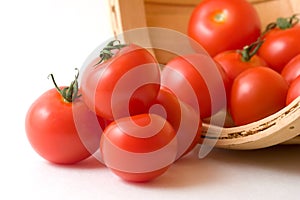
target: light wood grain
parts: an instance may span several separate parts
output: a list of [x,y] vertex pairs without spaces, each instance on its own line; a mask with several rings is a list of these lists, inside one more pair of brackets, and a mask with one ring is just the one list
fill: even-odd
[[[121,35],[126,31],[132,30],[137,28],[146,27],[162,27],[178,31],[182,33],[187,34],[188,23],[193,10],[202,0],[188,0],[184,1],[180,0],[130,0],[132,1],[124,0],[109,0],[110,4],[111,16],[114,33],[116,37],[124,37],[125,41],[129,42],[142,39],[140,38],[129,38],[130,34]],[[258,13],[262,23],[262,30],[268,24],[275,21],[278,16],[284,17],[288,17],[295,13],[300,12],[299,0],[247,0],[253,4]],[[156,56],[159,62],[164,64],[172,58],[170,54],[158,50],[154,50]],[[144,41],[145,39],[151,46],[151,37],[142,35]]]
[[[208,124],[204,124],[204,134],[207,138],[211,138],[212,140],[217,139],[218,141],[216,145],[218,147],[232,149],[254,149],[267,147],[275,145],[281,143],[296,143],[300,142],[297,136],[300,136],[300,97],[299,97],[287,106],[281,110],[274,114],[261,120],[242,126],[228,128],[216,127],[212,125]],[[292,140],[289,142],[287,141]]]
[[[188,21],[193,10],[201,1],[199,0],[145,0],[109,0],[111,6],[112,22],[114,24],[113,28],[116,34],[120,33],[127,30],[140,27],[152,26],[170,28],[186,33]],[[265,27],[269,23],[276,20],[277,16],[287,17],[300,12],[299,0],[247,0],[252,3],[258,12],[262,22],[262,27]]]

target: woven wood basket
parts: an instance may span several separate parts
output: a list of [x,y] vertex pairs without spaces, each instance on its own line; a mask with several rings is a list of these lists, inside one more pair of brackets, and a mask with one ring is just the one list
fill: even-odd
[[[186,35],[188,21],[192,12],[195,7],[202,0],[108,0],[113,31],[116,37],[122,36],[126,42],[131,42],[147,44],[150,46],[155,42],[151,35],[143,32],[135,34],[133,38],[130,34],[126,34],[126,32],[140,28],[151,27],[158,27],[165,28],[179,32],[183,35]],[[233,149],[257,149],[280,144],[300,144],[300,96],[288,106],[276,113],[268,117],[253,123],[242,126],[229,128],[225,128],[208,124],[204,124],[203,133],[205,140],[209,140],[216,141],[215,146],[220,148]],[[288,17],[296,13],[300,13],[300,0],[247,0],[252,3],[257,10],[262,22],[262,27],[265,27],[268,23],[272,22],[279,17]],[[155,49],[151,49],[159,62],[163,64],[172,58],[172,54]]]

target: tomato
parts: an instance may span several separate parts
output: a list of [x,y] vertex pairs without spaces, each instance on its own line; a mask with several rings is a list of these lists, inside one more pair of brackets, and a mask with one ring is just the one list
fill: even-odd
[[287,93],[288,87],[287,83],[280,74],[270,68],[262,67],[249,68],[251,69],[246,70],[236,77],[234,81],[232,86],[230,110],[233,120],[237,126],[242,125],[250,123],[259,120],[268,116],[276,112],[285,107],[285,101]]
[[107,127],[102,135],[100,142],[100,150],[103,160],[107,167],[111,169],[111,171],[126,181],[139,182],[144,182],[152,180],[163,174],[175,160],[177,153],[177,143],[175,131],[171,125],[163,118],[154,114],[140,114],[138,115],[121,118],[113,122]]
[[[31,145],[38,154],[48,161],[59,164],[72,164],[85,159],[95,152],[99,147],[99,142],[104,126],[106,125],[104,120],[91,112],[80,96],[76,96],[78,91],[77,86],[72,83],[70,87],[59,87],[51,89],[47,91],[35,100],[29,109],[26,116],[25,125],[27,137]],[[62,95],[60,92],[64,93],[65,90],[65,95]]]
[[222,52],[218,54],[214,57],[214,60],[220,64],[226,73],[229,78],[231,82],[243,71],[250,68],[260,66],[267,66],[267,64],[262,58],[257,55],[256,54],[256,49],[257,51],[261,44],[257,44],[253,43],[252,45],[246,46],[241,50],[230,50]]
[[178,56],[168,62],[162,71],[161,84],[169,89],[182,101],[191,106],[196,112],[200,112],[201,119],[209,117],[213,114],[217,112],[226,106],[226,88],[224,74],[217,64],[208,56],[203,54],[198,54],[193,54]]
[[178,149],[177,153],[176,160],[182,157],[187,154],[192,150],[193,150],[196,145],[201,142],[202,124],[199,114],[190,106],[184,103],[177,98],[169,89],[162,87],[159,92],[156,100],[150,109],[150,113],[159,115],[165,119],[171,124],[175,131],[178,143]]
[[246,0],[202,0],[194,10],[190,18],[188,26],[188,36],[189,36],[204,47],[211,56],[214,56],[219,53],[228,50],[242,49],[244,46],[253,42],[260,36],[261,30],[261,21],[254,7]]
[[[90,65],[86,67],[81,78],[81,88],[84,101],[87,103],[88,107],[98,115],[106,119],[111,120],[127,116],[146,112],[157,96],[160,86],[160,71],[159,66],[154,57],[145,49],[134,44],[130,44],[125,46],[119,46],[116,41],[112,41],[101,51],[100,58],[92,61]],[[111,49],[118,51],[112,53]]]
[[300,26],[293,26],[293,27],[286,29],[278,29],[272,30],[264,36],[265,41],[260,48],[258,52],[258,55],[264,59],[270,67],[277,71],[277,72],[281,73],[281,72],[286,64],[294,57],[299,54],[300,54],[300,47],[299,49],[300,43],[299,37],[300,33]]
[[286,64],[281,73],[281,74],[288,83],[289,85],[294,80],[300,75],[300,54],[299,54],[293,58]]
[[286,99],[286,105],[290,104],[293,101],[298,97],[300,96],[300,76],[297,77],[297,78],[292,81],[289,87]]

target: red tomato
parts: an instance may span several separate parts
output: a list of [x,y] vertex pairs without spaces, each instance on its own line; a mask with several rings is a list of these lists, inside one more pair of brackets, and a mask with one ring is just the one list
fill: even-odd
[[255,54],[251,55],[246,51],[247,47],[242,50],[230,50],[222,52],[218,54],[214,57],[214,60],[218,62],[222,67],[226,73],[229,78],[231,82],[243,71],[250,68],[260,66],[267,66],[267,64],[262,58]]
[[113,122],[107,127],[102,135],[100,143],[100,151],[104,162],[113,172],[124,180],[136,182],[144,182],[149,181],[163,174],[175,160],[177,153],[177,143],[175,131],[171,125],[163,118],[154,114],[141,114],[129,117],[121,118]]
[[[99,142],[102,132],[101,124],[104,126],[105,121],[98,117],[92,112],[88,108],[82,100],[82,98],[77,96],[76,91],[74,96],[71,95],[69,99],[64,97],[55,88],[45,92],[32,104],[27,113],[25,124],[27,136],[29,141],[36,152],[45,159],[51,162],[59,164],[72,164],[80,161],[88,157],[96,151],[99,147]],[[58,90],[65,90],[62,88],[72,88],[71,87],[62,87]]]
[[214,59],[221,67],[226,74],[228,78],[227,84],[229,88],[227,89],[226,90],[227,96],[228,108],[230,105],[231,87],[234,80],[240,73],[247,69],[260,66],[267,66],[266,62],[261,58],[255,54],[256,51],[251,53],[251,44],[249,47],[247,46],[242,50],[230,50],[222,52],[218,54],[214,57]]
[[286,105],[290,104],[293,101],[298,97],[300,96],[300,76],[297,77],[297,78],[292,81],[289,87],[286,99]]
[[161,88],[157,98],[153,106],[151,107],[150,112],[151,113],[159,115],[166,119],[172,126],[175,130],[178,143],[178,149],[177,153],[176,160],[182,157],[190,152],[201,140],[202,126],[202,122],[199,116],[195,110],[189,106],[178,99],[172,92],[165,88]]
[[219,67],[209,56],[201,54],[190,54],[188,55],[180,56],[176,57],[167,63],[162,72],[162,85],[170,90],[182,101],[193,107],[196,112],[200,112],[201,119],[203,118],[210,117],[210,116],[226,106],[226,89],[229,86],[223,85],[226,83],[224,75],[225,75]]
[[194,10],[190,18],[188,26],[188,35],[203,46],[208,52],[212,56],[224,51],[229,50],[241,49],[246,45],[255,41],[260,36],[261,28],[261,21],[254,7],[246,0],[202,0]]
[[276,112],[285,107],[285,101],[287,93],[288,87],[287,83],[280,74],[270,68],[262,67],[249,68],[251,69],[246,70],[236,77],[233,83],[231,95],[231,100],[230,111],[233,119],[236,125],[242,125],[250,123],[259,120],[268,116]]
[[[157,96],[160,86],[160,71],[159,66],[154,57],[145,49],[136,45],[132,44],[119,48],[118,52],[110,52],[110,47],[117,49],[117,47],[113,40],[101,53],[108,59],[103,61],[95,60],[84,70],[81,81],[81,88],[83,97],[89,108],[94,111],[98,115],[104,118],[111,120],[127,116],[146,112]],[[106,55],[107,51],[109,51],[109,55]],[[95,65],[98,61],[99,64]]]
[[281,73],[281,74],[288,83],[289,85],[294,80],[300,75],[300,54],[299,54],[292,59],[291,59],[283,69]]
[[276,29],[274,33],[271,32],[265,35],[265,41],[260,48],[257,54],[261,57],[268,63],[269,67],[273,68],[275,70],[280,73],[286,64],[294,57],[299,54],[300,54],[300,47],[299,49],[300,43],[299,37],[300,33],[300,28],[299,26],[295,26],[293,27],[288,29],[280,30]]

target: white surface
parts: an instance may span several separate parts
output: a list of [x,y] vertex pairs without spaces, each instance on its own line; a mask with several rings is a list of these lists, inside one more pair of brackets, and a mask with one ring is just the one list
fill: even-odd
[[66,200],[99,199],[156,199],[211,199],[300,199],[300,146],[283,146],[253,151],[233,151],[216,149],[205,158],[201,160],[197,159],[196,153],[176,163],[161,178],[146,184],[130,184],[122,181],[94,159],[90,159],[73,166],[59,166],[50,164],[38,156],[32,149],[27,140],[24,129],[24,121],[26,112],[31,103],[43,92],[53,87],[51,81],[46,78],[49,73],[54,73],[59,85],[67,84],[74,75],[74,67],[80,67],[91,51],[104,41],[112,37],[105,0],[15,0],[15,1],[0,1],[0,61],[1,71],[0,75],[1,93],[0,105],[1,121],[1,138],[0,142],[1,154],[0,182],[1,186],[0,199],[41,199],[45,200],[62,199]]

